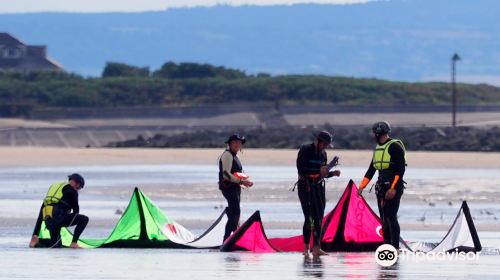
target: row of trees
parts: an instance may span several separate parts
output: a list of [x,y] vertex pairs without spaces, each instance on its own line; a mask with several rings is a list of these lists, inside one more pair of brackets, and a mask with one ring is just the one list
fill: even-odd
[[[417,104],[449,104],[451,96],[449,83],[415,83],[393,82],[371,79],[361,79],[312,75],[287,75],[283,76],[257,75],[247,75],[242,71],[203,64],[185,63],[177,64],[170,62],[163,65],[159,70],[152,73],[146,68],[138,67],[116,63],[108,63],[103,72],[103,78],[87,78],[74,74],[58,72],[32,72],[28,73],[8,72],[0,72],[0,102],[3,106],[0,116],[12,108],[24,108],[16,112],[26,112],[32,109],[55,107],[100,107],[196,105],[235,102],[279,102],[300,104],[313,103],[347,104],[351,105],[364,104],[378,105]],[[461,104],[478,104],[493,103],[500,104],[500,88],[484,85],[458,84],[459,99]]]
[[213,78],[218,77],[228,79],[246,78],[246,74],[239,70],[226,68],[219,66],[213,66],[208,64],[184,63],[177,64],[173,62],[168,62],[162,65],[162,66],[158,71],[150,72],[149,67],[140,67],[114,62],[108,62],[105,67],[102,76],[103,78],[116,77],[157,77],[175,79],[202,78]]

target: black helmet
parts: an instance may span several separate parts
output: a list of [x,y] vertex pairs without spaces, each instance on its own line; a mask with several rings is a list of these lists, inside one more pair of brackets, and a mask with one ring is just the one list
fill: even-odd
[[80,188],[83,188],[85,184],[85,180],[84,179],[81,175],[77,173],[74,173],[68,176],[68,180],[73,180],[78,183],[80,184]]
[[232,135],[224,142],[227,144],[228,144],[232,141],[235,140],[239,140],[243,143],[241,144],[245,144],[246,140],[244,136],[240,136],[240,135],[236,133]]
[[386,121],[382,121],[384,122],[378,122],[374,124],[373,123],[372,129],[373,133],[377,136],[382,136],[380,135],[388,134],[391,130],[390,124]]
[[332,134],[327,131],[320,131],[316,136],[317,139],[324,142],[328,143],[328,144],[330,147],[333,141],[333,137]]

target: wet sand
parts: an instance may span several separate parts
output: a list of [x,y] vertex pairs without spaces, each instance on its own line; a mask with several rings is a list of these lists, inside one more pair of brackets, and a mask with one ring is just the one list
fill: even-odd
[[[54,166],[77,165],[150,164],[215,164],[224,147],[217,149],[146,149],[128,148],[120,149],[98,148],[54,148],[32,147],[0,147],[0,167]],[[467,168],[500,169],[500,153],[487,152],[483,153],[477,152],[417,152],[409,151],[407,157],[409,168],[415,167],[434,168]],[[273,149],[244,149],[240,156],[244,164],[261,165],[277,165],[294,166],[298,150],[286,149],[279,150]],[[367,167],[371,158],[372,151],[366,150],[355,151],[351,150],[328,150],[329,155],[335,154],[341,156],[341,164],[345,166],[358,166]]]

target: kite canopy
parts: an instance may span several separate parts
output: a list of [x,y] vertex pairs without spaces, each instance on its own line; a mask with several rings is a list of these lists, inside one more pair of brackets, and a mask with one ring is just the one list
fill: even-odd
[[[226,220],[225,210],[203,235],[197,238],[188,230],[163,213],[148,197],[137,188],[135,188],[131,198],[129,204],[110,235],[105,239],[81,239],[77,242],[81,247],[88,248],[199,248],[216,248],[220,247]],[[43,222],[39,235],[41,245],[50,246],[50,234]],[[66,228],[61,228],[61,239],[63,246],[69,246],[72,239],[72,233]]]
[[[224,210],[212,225],[201,236],[197,238],[188,230],[166,215],[143,193],[136,187],[127,208],[111,233],[106,239],[80,239],[77,243],[83,248],[195,248],[218,248],[222,251],[236,251],[241,250],[261,253],[278,252],[299,252],[303,250],[303,235],[284,238],[267,238],[259,211],[257,211],[246,221],[220,246],[224,232],[227,218]],[[323,220],[323,232],[321,240],[321,247],[326,251],[373,251],[383,243],[383,238],[380,220],[362,197],[357,195],[357,187],[351,179],[335,208],[326,215]],[[464,200],[453,224],[444,238],[438,243],[420,242],[406,242],[401,239],[401,248],[412,251],[435,252],[449,251],[470,252],[480,252],[482,247],[467,204]],[[39,236],[41,246],[50,246],[50,234],[43,222]],[[61,228],[61,238],[63,246],[69,246],[73,236],[67,228]]]
[[[377,247],[383,243],[380,220],[367,204],[363,197],[357,195],[357,188],[352,179],[347,186],[342,196],[334,209],[327,214],[323,220],[323,233],[321,245],[324,250],[331,251],[374,251]],[[267,239],[265,234],[260,215],[257,211],[232,235],[225,241],[221,250],[226,251],[244,250],[258,252],[271,252],[275,251],[288,252],[298,252],[303,251],[304,247],[303,236],[301,235],[285,238],[275,238]],[[253,244],[254,240],[257,244]]]
[[414,252],[451,252],[455,251],[462,252],[480,252],[482,248],[475,226],[466,201],[463,201],[460,209],[453,223],[445,237],[439,243],[421,242],[406,242],[401,239],[400,241],[401,247]]
[[[326,215],[323,220],[323,232],[321,242],[322,249],[326,251],[346,251],[350,252],[369,251],[375,251],[377,247],[383,244],[383,236],[381,222],[379,218],[369,206],[363,197],[357,195],[357,187],[351,179],[335,208]],[[299,235],[285,238],[273,238],[267,239],[260,216],[258,210],[232,235],[225,241],[221,251],[235,251],[240,250],[258,252],[301,252],[304,248],[303,236]],[[406,243],[402,241],[401,247],[413,251],[461,251],[465,252],[472,251],[477,252],[481,250],[481,245],[471,216],[466,202],[464,201],[455,221],[443,240],[438,243],[414,242]]]
[[322,248],[327,251],[373,251],[383,243],[383,239],[381,221],[367,203],[365,199],[357,194],[357,185],[351,180],[348,184],[336,207],[325,216],[323,223],[323,233],[321,243]]
[[220,250],[224,252],[231,251],[236,251],[240,250],[261,253],[277,252],[277,250],[272,246],[267,237],[264,230],[259,211],[256,211],[244,222],[231,236],[226,239],[220,249]]

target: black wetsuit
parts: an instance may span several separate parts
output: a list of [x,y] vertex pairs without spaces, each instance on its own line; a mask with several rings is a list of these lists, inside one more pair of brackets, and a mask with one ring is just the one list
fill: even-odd
[[226,212],[228,219],[226,224],[224,237],[224,241],[237,229],[241,212],[240,207],[240,203],[241,187],[239,183],[234,182],[234,178],[231,174],[238,172],[242,172],[242,165],[237,156],[233,153],[228,150],[227,149],[224,153],[230,153],[232,157],[231,169],[230,174],[225,174],[223,167],[222,158],[224,154],[221,157],[219,161],[219,188],[226,199],[228,203],[228,208],[227,206]]
[[[45,221],[47,228],[50,232],[51,238],[51,247],[60,247],[61,243],[59,239],[61,227],[67,227],[76,225],[73,236],[72,242],[77,242],[81,234],[85,228],[89,220],[87,216],[79,214],[78,193],[75,189],[69,185],[64,186],[62,191],[63,195],[61,199],[63,201],[56,204],[53,211],[53,217]],[[42,203],[34,230],[32,234],[38,236],[41,228],[43,203]]]
[[[323,218],[326,201],[325,194],[325,186],[323,180],[314,179],[309,175],[316,175],[320,174],[320,167],[327,165],[327,155],[325,150],[318,152],[314,144],[308,144],[302,146],[299,151],[296,163],[299,177],[297,184],[298,188],[298,194],[304,216],[303,235],[305,244],[310,244],[311,229],[313,230],[314,244],[320,246],[321,237],[322,231],[321,227]],[[331,171],[327,177],[331,177],[334,175]]]
[[[388,169],[379,170],[379,176],[376,185],[376,191],[379,213],[382,220],[383,233],[384,237],[384,243],[390,244],[396,248],[399,248],[400,227],[398,222],[397,215],[399,208],[400,202],[404,189],[403,177],[406,168],[405,155],[403,148],[398,142],[394,142],[389,146],[388,151],[391,156],[391,162]],[[392,184],[396,175],[400,177],[395,187],[396,193],[393,199],[387,200],[385,198],[385,194]],[[374,175],[376,170],[371,162],[365,177],[371,180]],[[391,139],[386,140],[390,141]]]

